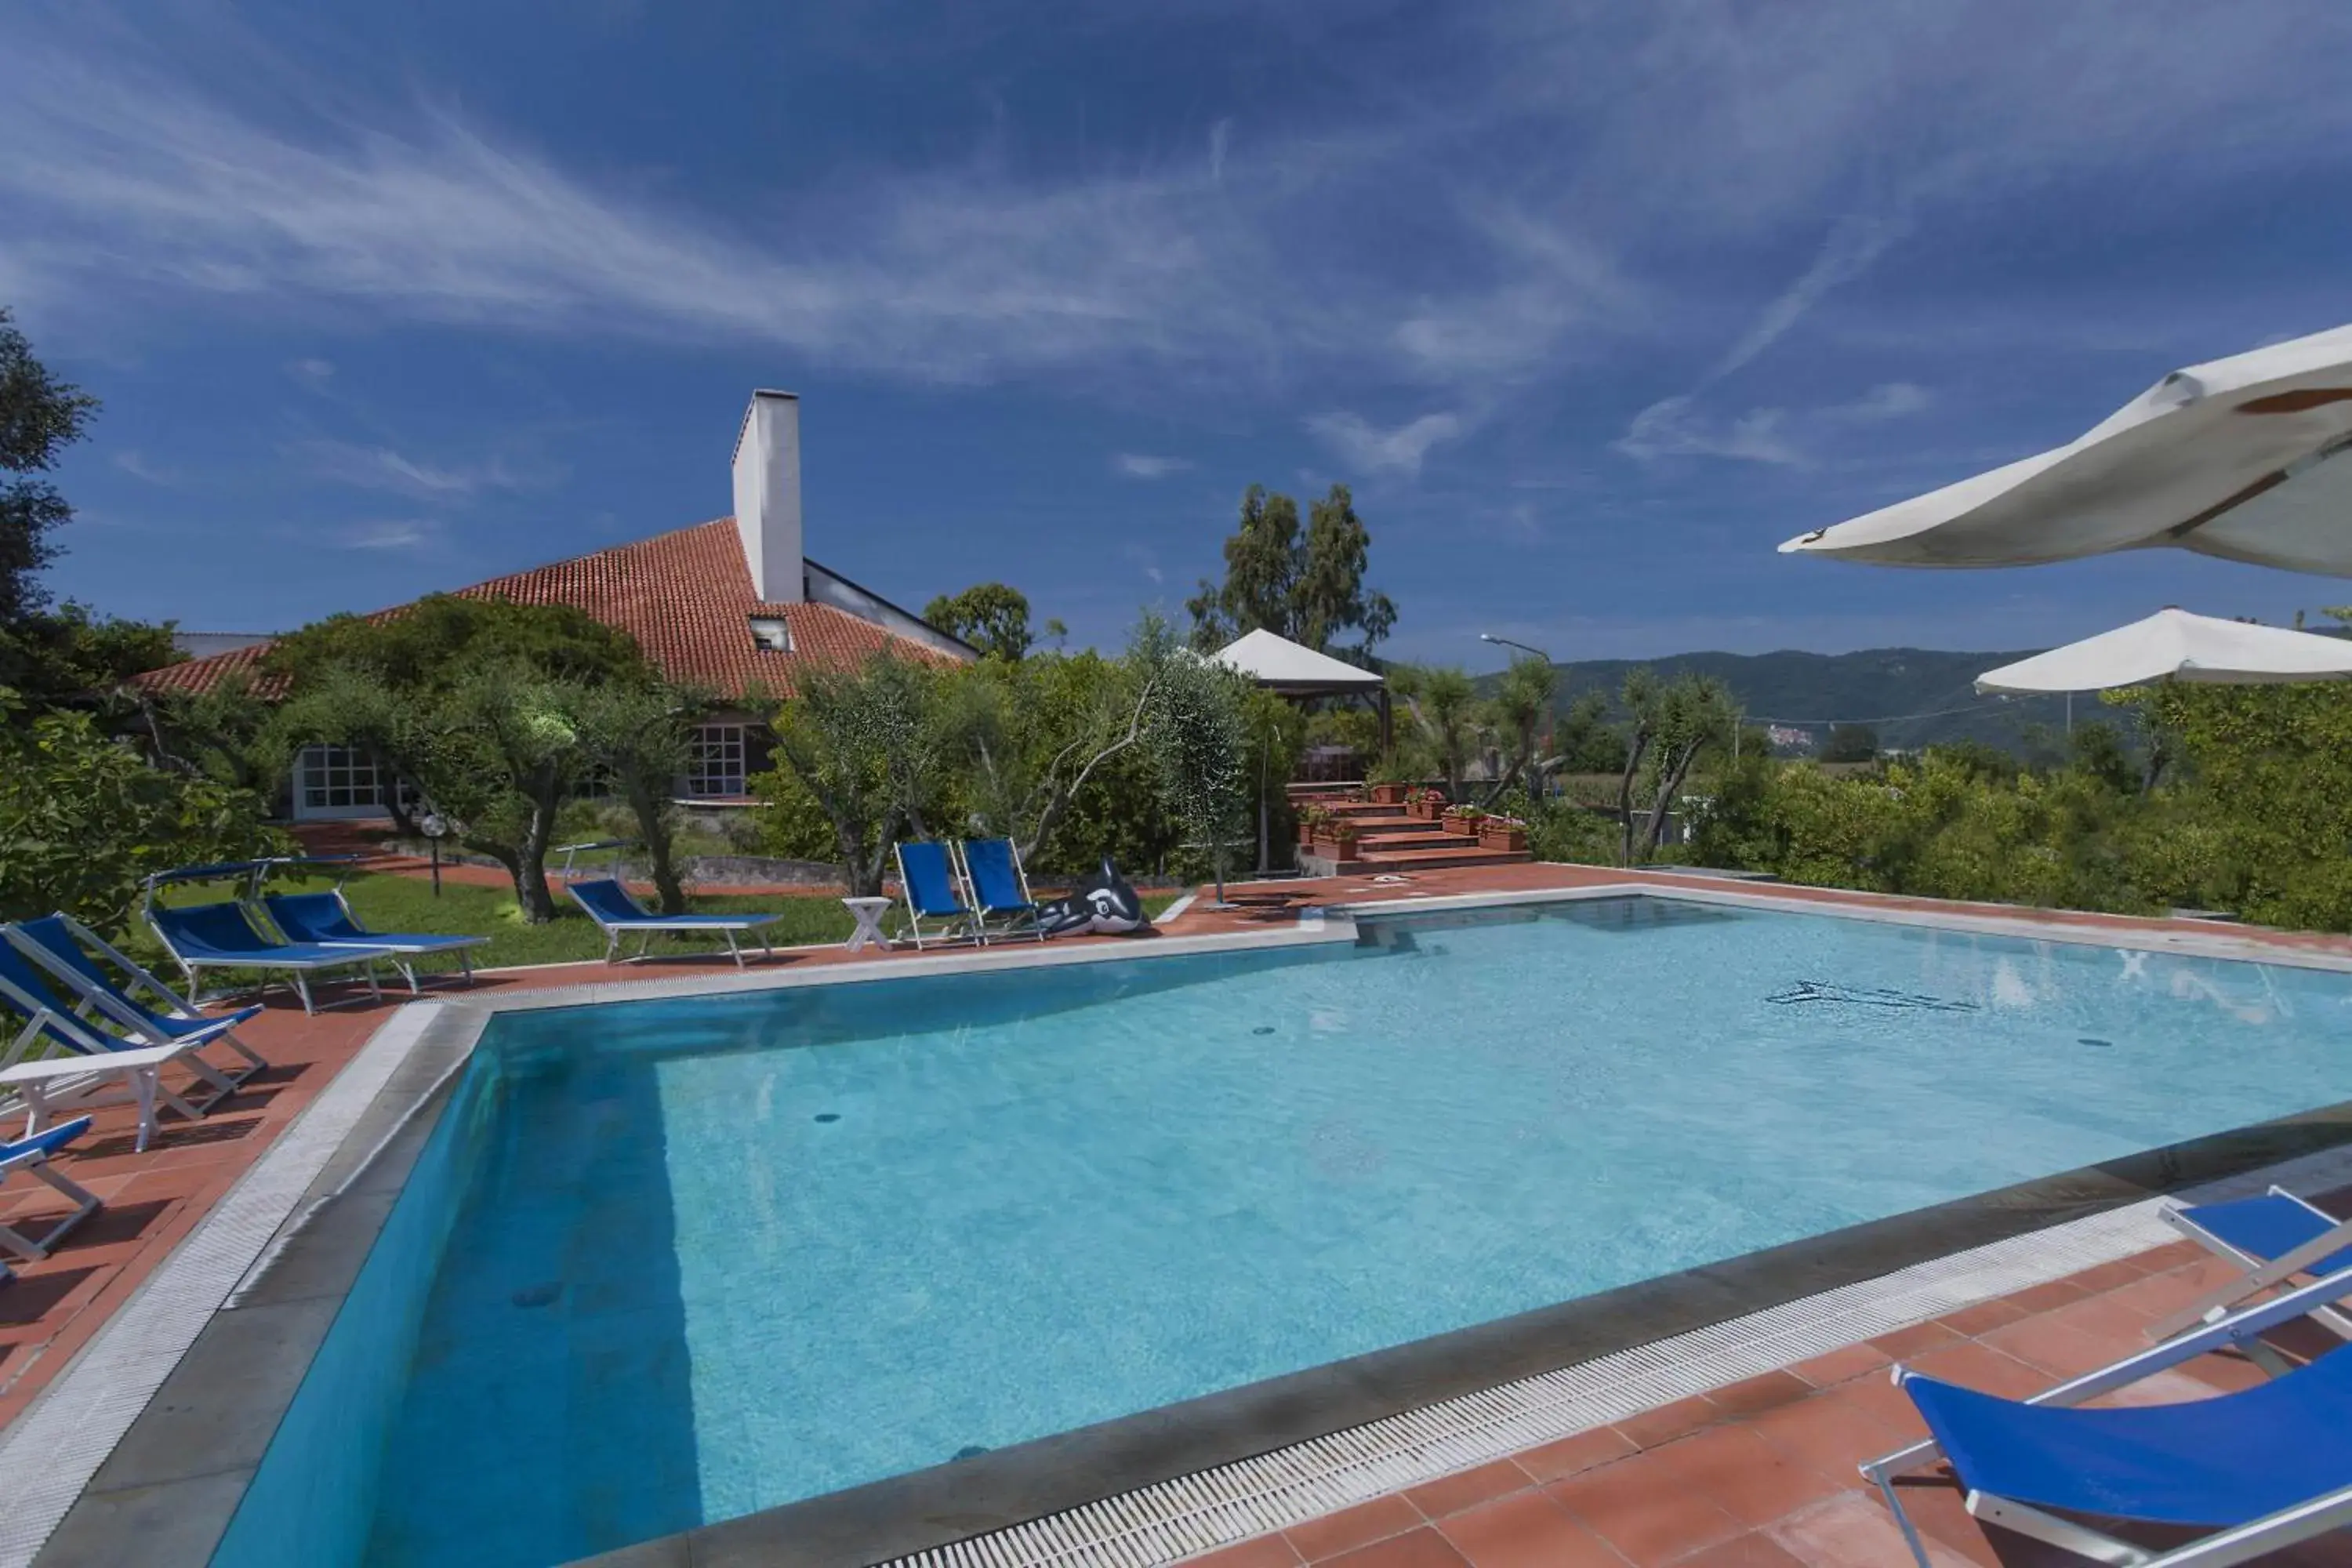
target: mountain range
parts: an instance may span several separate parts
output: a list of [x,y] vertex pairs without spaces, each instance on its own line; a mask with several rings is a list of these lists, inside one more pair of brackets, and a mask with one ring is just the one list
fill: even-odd
[[[1875,729],[1881,747],[1894,751],[1973,739],[2015,752],[2031,750],[2035,732],[2063,731],[2068,713],[2065,697],[1984,697],[1971,686],[1978,675],[2041,650],[1969,652],[1886,647],[1833,655],[1789,650],[1756,655],[1696,652],[1646,660],[1593,660],[1559,663],[1559,709],[1596,689],[1613,700],[1628,670],[1644,664],[1666,679],[1689,672],[1716,678],[1734,694],[1751,726],[1805,731],[1811,746],[1788,736],[1783,750],[1818,748],[1833,722],[1864,722]],[[2074,699],[2075,719],[2099,718],[2103,710],[2095,696]],[[1491,691],[1496,676],[1480,679],[1481,690]]]

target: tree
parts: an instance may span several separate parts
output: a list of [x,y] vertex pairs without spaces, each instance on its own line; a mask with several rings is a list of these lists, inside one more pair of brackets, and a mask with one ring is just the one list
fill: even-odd
[[940,718],[945,747],[963,780],[964,801],[973,820],[987,831],[1013,838],[1024,865],[1038,861],[1063,820],[1101,772],[1143,740],[1153,700],[1155,672],[1130,659],[1112,662],[1089,653],[1073,658],[1053,654],[1013,664],[993,660],[941,676]]
[[285,853],[288,841],[262,824],[263,802],[248,793],[203,777],[170,773],[147,765],[133,751],[107,738],[87,713],[58,712],[0,727],[0,919],[26,919],[62,910],[110,935],[123,934],[132,920],[145,876],[174,867]]
[[1404,704],[1445,784],[1449,800],[1461,799],[1462,777],[1475,738],[1475,687],[1466,673],[1455,667],[1423,668],[1391,665],[1389,673],[1391,696]]
[[[1247,631],[1265,629],[1312,648],[1369,665],[1373,647],[1387,637],[1394,625],[1396,608],[1387,595],[1363,587],[1370,540],[1346,485],[1334,484],[1325,498],[1314,502],[1302,535],[1296,500],[1253,484],[1244,495],[1236,531],[1222,547],[1226,570],[1222,583],[1203,579],[1187,606],[1192,620],[1192,644],[1202,652],[1212,651]],[[1351,630],[1361,635],[1358,644],[1333,647],[1334,640]]]
[[992,582],[974,585],[956,595],[935,596],[925,608],[923,618],[932,626],[978,648],[982,654],[1014,662],[1023,658],[1033,646],[1029,602],[1024,595],[1003,584]]
[[1210,851],[1219,906],[1223,904],[1224,850],[1238,826],[1244,801],[1249,740],[1244,709],[1250,686],[1245,677],[1180,646],[1157,618],[1147,618],[1138,634],[1133,658],[1154,673],[1150,736],[1162,797],[1188,835]]
[[455,827],[459,843],[498,860],[509,872],[524,919],[542,922],[556,913],[543,866],[557,812],[585,765],[574,717],[589,687],[608,684],[650,689],[659,679],[631,637],[575,608],[436,595],[390,616],[333,616],[280,639],[267,664],[290,682],[281,722],[288,752],[308,742],[358,746],[415,786]]
[[1843,763],[1871,762],[1876,758],[1879,749],[1879,737],[1874,728],[1867,723],[1847,722],[1832,725],[1820,756],[1822,762]]
[[631,812],[646,850],[661,910],[666,913],[684,913],[688,904],[676,864],[675,841],[679,815],[673,794],[690,760],[695,714],[709,705],[705,695],[659,683],[609,682],[578,689],[572,714],[583,762],[620,796]]
[[70,602],[53,610],[37,574],[57,553],[54,532],[72,517],[71,507],[44,475],[53,469],[64,447],[82,437],[98,400],[52,375],[37,359],[5,308],[0,308],[0,687],[17,691],[23,700],[11,710],[23,723],[66,703],[88,703],[134,674],[177,660],[168,628],[106,618]]
[[1633,788],[1656,734],[1663,691],[1654,672],[1646,667],[1636,667],[1627,671],[1621,689],[1621,701],[1630,716],[1623,731],[1623,753],[1617,804],[1621,832],[1620,865],[1632,866],[1634,849]]
[[14,476],[0,484],[0,626],[16,622],[46,606],[47,595],[35,575],[57,552],[49,535],[71,517],[71,509],[53,486],[37,476],[52,469],[63,447],[79,439],[98,404],[96,398],[53,376],[36,357],[6,309],[0,307],[0,470]]
[[803,675],[799,692],[772,720],[777,762],[816,805],[830,825],[845,882],[853,896],[877,896],[892,847],[906,830],[922,835],[928,797],[939,784],[941,731],[929,668],[879,654],[856,668],[819,668]]
[[1686,674],[1661,689],[1650,718],[1653,793],[1641,855],[1644,861],[1655,856],[1673,806],[1681,795],[1694,763],[1706,747],[1727,742],[1737,721],[1737,708],[1727,689],[1712,678]]
[[1541,783],[1537,771],[1541,723],[1549,714],[1558,679],[1558,668],[1543,658],[1516,656],[1498,684],[1494,708],[1496,726],[1512,746],[1510,763],[1489,793],[1490,803],[1516,782],[1532,796],[1541,794]]

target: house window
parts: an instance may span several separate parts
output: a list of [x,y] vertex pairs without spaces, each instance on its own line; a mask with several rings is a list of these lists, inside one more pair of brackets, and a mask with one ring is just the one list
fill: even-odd
[[343,812],[382,805],[381,785],[375,763],[368,754],[357,749],[341,746],[312,746],[301,753],[300,780],[303,807],[310,812]]
[[740,796],[746,793],[745,724],[705,724],[695,730],[687,779],[687,795],[698,798]]

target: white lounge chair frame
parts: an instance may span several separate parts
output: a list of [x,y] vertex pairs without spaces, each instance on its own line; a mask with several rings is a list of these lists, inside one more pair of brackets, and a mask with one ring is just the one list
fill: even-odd
[[[26,1113],[26,1136],[44,1131],[59,1110],[123,1103],[134,1104],[137,1113],[136,1151],[144,1152],[156,1131],[158,1100],[192,1121],[200,1120],[210,1107],[236,1088],[218,1070],[194,1055],[199,1041],[110,1051],[93,1041],[93,1055],[34,1057],[35,1047],[46,1046],[48,1026],[88,1034],[79,1018],[34,1005],[32,1021],[0,1053],[0,1086],[16,1090]],[[182,1060],[216,1090],[203,1101],[192,1102],[162,1082],[162,1066]],[[123,1092],[109,1096],[107,1085],[120,1080]]]
[[[31,963],[68,987],[77,999],[81,1017],[98,1011],[126,1029],[144,1033],[146,1022],[114,995],[84,975],[57,962],[43,944],[18,936],[14,926],[0,926],[0,940],[8,940]],[[59,911],[56,917],[75,940],[100,953],[131,977],[123,992],[134,994],[142,988],[162,1000],[172,1016],[194,1023],[216,1023],[222,1020],[209,1019],[190,1001],[71,915]],[[220,1071],[219,1078],[234,1087],[268,1067],[268,1061],[237,1037],[234,1029],[222,1029],[206,1036],[202,1043],[223,1042],[249,1064],[235,1072]]]
[[[97,1195],[55,1169],[47,1151],[27,1151],[0,1161],[0,1180],[20,1169],[58,1192],[74,1205],[70,1212],[49,1225],[38,1237],[30,1235],[14,1226],[0,1223],[0,1245],[30,1262],[46,1258],[72,1229],[103,1205]],[[0,1263],[0,1279],[13,1278],[13,1271]]]
[[[2273,1184],[2267,1194],[2286,1199],[2307,1210],[2329,1226],[2322,1234],[2274,1259],[2265,1260],[2242,1251],[2197,1225],[2179,1205],[2167,1205],[2158,1216],[2187,1237],[2245,1270],[2242,1277],[2212,1290],[2151,1326],[2147,1332],[2151,1340],[2165,1341],[2200,1323],[2215,1321],[2244,1302],[2309,1270],[2312,1265],[2352,1246],[2352,1220],[2340,1220],[2287,1189]],[[2308,1314],[2340,1337],[2352,1341],[2352,1319],[2332,1306],[2320,1308]]]
[[[1968,1492],[1964,1505],[1972,1517],[2078,1554],[2106,1568],[2230,1568],[2352,1524],[2352,1487],[2347,1487],[2168,1551],[2154,1552],[2015,1500],[1975,1490]],[[2352,1268],[2050,1389],[2023,1402],[2034,1405],[2075,1406],[2214,1351],[2233,1348],[2244,1353],[2270,1329],[2332,1307],[2352,1294]],[[1879,1489],[1921,1568],[1935,1568],[1927,1550],[1895,1491],[1894,1477],[1940,1460],[1943,1452],[1932,1437],[1859,1467],[1862,1475]],[[1899,1363],[1891,1372],[1897,1385],[1913,1374]]]

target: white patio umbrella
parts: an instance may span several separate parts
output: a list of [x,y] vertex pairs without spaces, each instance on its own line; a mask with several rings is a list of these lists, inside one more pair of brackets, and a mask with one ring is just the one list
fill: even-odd
[[1978,567],[2044,563],[2119,550],[2169,545],[2230,559],[2305,572],[2352,576],[2352,325],[2175,372],[2077,440],[1909,500],[1786,542],[1780,550],[1888,565]]
[[2103,690],[2161,679],[2219,684],[2261,684],[2352,678],[2352,640],[2196,615],[2173,607],[2139,621],[1990,671],[1976,679],[1975,689],[1981,693],[2051,693]]

